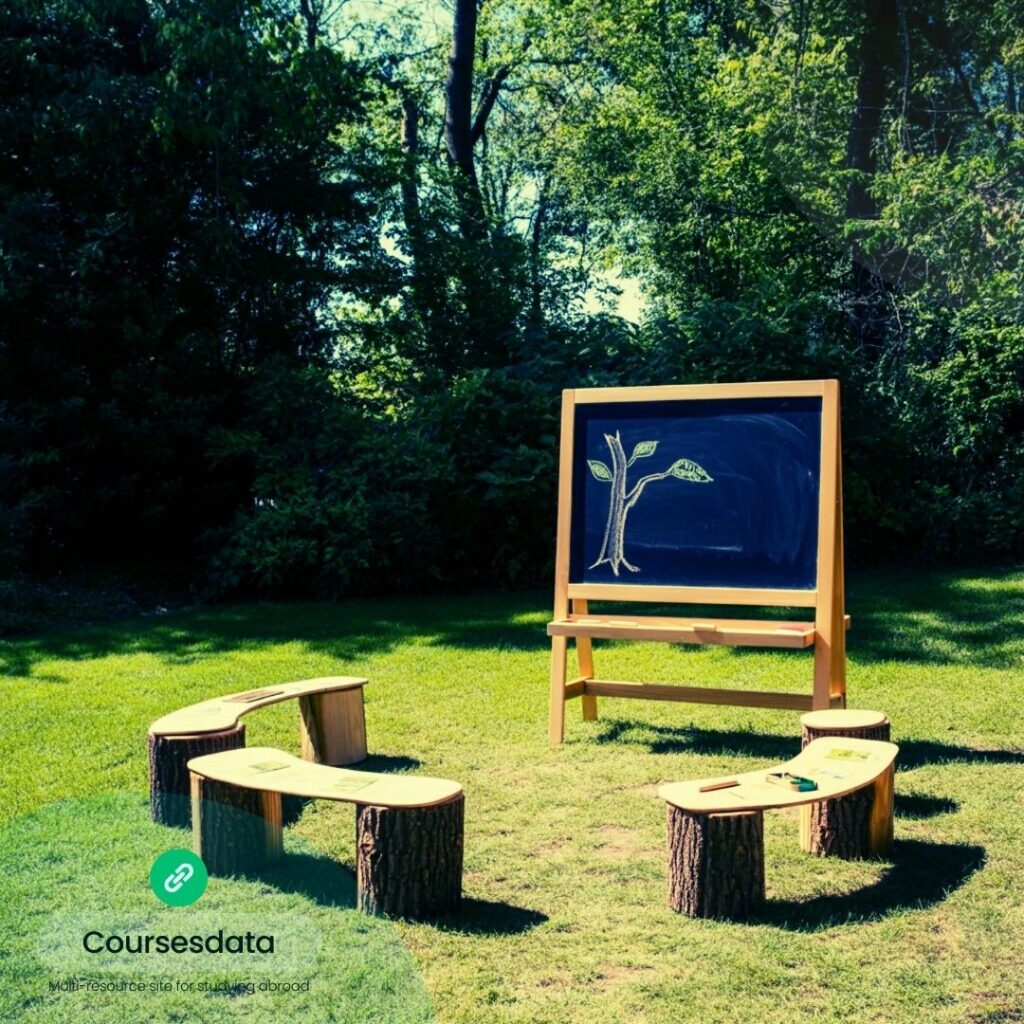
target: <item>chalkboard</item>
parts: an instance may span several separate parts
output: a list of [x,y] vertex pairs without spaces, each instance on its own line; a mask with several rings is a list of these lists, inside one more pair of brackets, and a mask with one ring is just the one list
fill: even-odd
[[574,408],[569,566],[569,583],[811,590],[816,588],[822,437],[822,398],[817,396],[576,403]]

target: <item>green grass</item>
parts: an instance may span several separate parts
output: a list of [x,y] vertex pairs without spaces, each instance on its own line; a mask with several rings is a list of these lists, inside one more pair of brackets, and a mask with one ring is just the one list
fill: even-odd
[[[569,705],[567,743],[556,750],[546,746],[547,597],[537,594],[307,605],[255,605],[205,609],[0,643],[0,869],[3,873],[0,1021],[98,1020],[409,1021],[430,1017],[424,989],[440,1022],[782,1022],[825,1021],[1002,1024],[1024,1020],[1024,818],[1024,720],[1020,701],[1024,658],[1024,575],[907,574],[859,576],[850,585],[849,704],[887,712],[898,744],[896,843],[888,862],[848,863],[808,858],[799,852],[793,812],[765,816],[769,909],[746,924],[693,921],[666,908],[664,811],[654,792],[661,782],[753,768],[795,753],[798,724],[792,712],[604,700],[597,723],[581,722],[578,702]],[[148,722],[176,706],[232,690],[329,673],[366,674],[368,737],[378,765],[456,778],[467,792],[465,911],[459,919],[432,925],[368,921],[350,908],[353,849],[352,808],[314,804],[289,833],[290,853],[281,870],[253,880],[212,880],[203,911],[307,914],[325,936],[310,992],[302,1003],[238,994],[192,1001],[158,996],[134,1004],[113,996],[103,1004],[45,992],[54,970],[37,959],[38,930],[67,905],[102,908],[108,891],[120,893],[114,909],[145,903],[145,872],[156,853],[189,838],[147,820],[145,735]],[[601,676],[809,691],[810,657],[805,653],[608,644],[596,649]],[[284,704],[248,718],[248,743],[297,748],[296,709]]]

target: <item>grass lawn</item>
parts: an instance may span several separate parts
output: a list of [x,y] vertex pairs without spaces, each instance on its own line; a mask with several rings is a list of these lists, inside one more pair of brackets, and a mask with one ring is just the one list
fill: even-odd
[[[751,769],[797,752],[798,721],[792,712],[603,700],[598,722],[582,723],[577,701],[569,705],[566,745],[554,750],[546,744],[549,597],[539,594],[320,604],[216,607],[0,643],[0,929],[0,1021],[195,1021],[494,1022],[855,1022],[992,1024],[1024,1021],[1024,743],[1024,573],[984,576],[909,572],[850,580],[849,705],[887,712],[901,750],[896,779],[896,843],[886,862],[848,863],[807,858],[798,849],[796,811],[765,815],[769,909],[754,923],[737,924],[687,920],[666,908],[664,809],[654,791],[664,781]],[[312,804],[288,835],[288,855],[281,867],[253,880],[212,880],[205,898],[189,911],[156,910],[145,881],[152,858],[167,847],[189,845],[189,834],[150,824],[145,801],[147,723],[174,707],[233,690],[326,674],[365,674],[370,764],[459,779],[467,793],[465,913],[436,926],[366,919],[351,907],[353,842],[352,808]],[[76,913],[182,921],[198,912],[310,922],[321,938],[309,993],[119,996],[49,993],[46,982],[64,975],[40,954],[40,938],[57,915]],[[810,656],[804,652],[595,644],[601,677],[810,691]],[[248,717],[248,742],[297,750],[296,708],[286,703]]]

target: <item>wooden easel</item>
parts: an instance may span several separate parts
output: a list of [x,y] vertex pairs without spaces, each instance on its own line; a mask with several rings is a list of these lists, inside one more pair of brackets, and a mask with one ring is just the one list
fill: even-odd
[[[584,720],[596,719],[598,696],[734,705],[807,711],[846,706],[845,633],[850,623],[844,609],[844,590],[839,385],[835,380],[564,390],[561,425],[554,617],[546,629],[552,638],[548,740],[554,745],[564,741],[565,702],[581,697]],[[821,401],[821,438],[816,577],[815,588],[797,590],[570,582],[575,412],[578,404],[650,401],[820,397]],[[595,679],[592,640],[609,639],[784,648],[814,648],[812,694],[801,694]],[[590,601],[616,601],[814,608],[814,621],[781,622],[769,619],[725,619],[592,614]],[[567,679],[568,639],[575,639],[579,675]]]

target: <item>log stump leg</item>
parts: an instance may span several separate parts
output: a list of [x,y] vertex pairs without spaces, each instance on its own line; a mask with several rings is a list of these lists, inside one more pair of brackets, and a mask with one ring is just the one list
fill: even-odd
[[868,786],[847,796],[806,805],[801,808],[801,847],[805,852],[819,856],[832,856],[851,860],[866,859],[871,856],[870,831],[874,800],[873,788]]
[[281,794],[240,787],[220,782],[191,773],[191,790],[193,830],[193,849],[203,860],[210,875],[228,875],[243,874],[260,868],[280,858],[283,851],[281,805]]
[[418,920],[425,920],[456,911],[460,905],[463,857],[464,799],[461,794],[457,799],[432,807],[393,809],[376,806],[357,806],[356,813],[357,900],[359,908],[367,913]]
[[367,751],[363,690],[361,686],[348,689],[300,697],[300,737],[302,757],[308,761],[335,766],[350,765],[366,759]]
[[187,828],[191,825],[191,809],[188,761],[193,758],[245,746],[245,728],[243,724],[238,724],[224,731],[190,735],[149,735],[149,763],[151,816],[153,821],[169,826]]
[[[866,859],[883,856],[888,852],[893,836],[894,764],[872,786],[834,800],[806,805],[801,808],[800,829],[801,846],[804,851],[818,856],[834,856],[846,859]],[[802,717],[802,749],[815,739],[846,737],[889,742],[891,738],[891,724],[883,714],[869,711],[836,710],[811,713]]]
[[694,814],[669,804],[668,814],[669,904],[672,909],[692,917],[736,920],[748,917],[760,910],[765,901],[763,814],[759,811],[705,815]]

